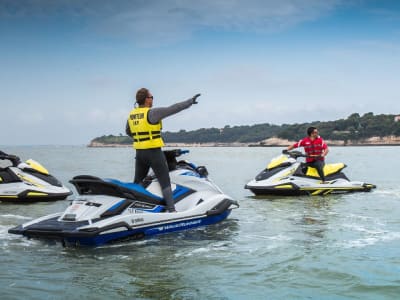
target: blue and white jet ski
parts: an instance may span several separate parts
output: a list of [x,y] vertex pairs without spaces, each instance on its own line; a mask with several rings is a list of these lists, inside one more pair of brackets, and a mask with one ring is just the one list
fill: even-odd
[[1,151],[0,152],[0,160],[2,164],[0,167],[0,202],[25,203],[30,202],[63,200],[73,193],[67,188],[57,179],[49,173],[47,169],[43,167],[40,163],[32,159],[28,159],[26,162],[22,162],[18,156],[7,154]]
[[61,240],[64,245],[91,245],[96,246],[115,241],[127,239],[135,239],[158,234],[188,229],[213,224],[223,220],[228,216],[233,208],[239,207],[236,201],[222,192],[208,177],[207,169],[203,166],[198,166],[186,161],[179,161],[175,158],[188,151],[177,150],[164,151],[169,165],[171,182],[175,204],[176,212],[166,212],[166,208],[159,183],[154,175],[150,175],[140,184],[128,183],[113,179],[102,179],[86,175],[74,177],[70,182],[75,186],[80,196],[72,201],[65,211],[42,217],[11,229],[8,233],[19,234],[29,237]]

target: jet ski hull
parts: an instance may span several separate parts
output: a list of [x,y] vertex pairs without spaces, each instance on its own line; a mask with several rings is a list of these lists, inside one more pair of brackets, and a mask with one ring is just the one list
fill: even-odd
[[58,221],[59,215],[26,227],[21,225],[9,230],[9,233],[20,234],[30,238],[35,238],[60,241],[65,245],[72,245],[77,246],[81,245],[88,246],[100,246],[108,243],[139,239],[155,235],[185,230],[211,225],[222,221],[228,217],[232,210],[228,209],[219,213],[211,215],[186,217],[180,217],[181,213],[171,213],[177,216],[170,219],[166,222],[156,222],[152,224],[148,224],[137,226],[131,226],[124,222],[112,223],[111,225],[100,228],[93,227],[80,230],[79,227],[88,225],[88,221],[82,222],[62,222]]
[[45,202],[49,202],[53,201],[64,200],[69,196],[73,193],[72,192],[56,193],[52,194],[52,193],[39,192],[25,191],[17,195],[0,195],[0,202],[15,203],[22,203]]
[[297,196],[310,195],[308,196],[335,194],[339,194],[359,192],[369,192],[377,186],[370,184],[363,183],[362,185],[349,187],[350,186],[329,186],[329,184],[324,185],[320,184],[313,187],[301,187],[289,185],[263,186],[256,186],[246,185],[245,188],[248,189],[256,195],[265,195],[288,196]]
[[[14,180],[8,182],[0,181],[0,202],[17,203],[24,203],[41,202],[63,200],[73,193],[70,190],[61,184],[58,180],[51,176],[47,175],[45,179],[49,178],[53,181],[45,181],[43,176],[41,177],[30,174],[25,174],[21,171],[15,169],[16,176]],[[8,172],[15,171],[10,169]]]

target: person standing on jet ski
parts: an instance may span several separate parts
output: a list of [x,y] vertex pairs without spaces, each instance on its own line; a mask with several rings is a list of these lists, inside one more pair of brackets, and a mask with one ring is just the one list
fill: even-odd
[[135,108],[130,113],[126,125],[126,133],[134,139],[133,146],[136,151],[135,172],[134,183],[139,184],[147,175],[150,168],[153,170],[161,186],[162,193],[167,205],[168,212],[176,212],[171,188],[168,165],[165,156],[161,149],[164,145],[161,135],[162,125],[161,120],[188,108],[193,104],[198,104],[196,100],[200,95],[200,93],[185,101],[179,102],[168,107],[152,108],[153,104],[153,95],[147,88],[142,88],[137,91]]
[[287,150],[292,150],[293,148],[304,147],[307,156],[306,161],[307,165],[316,168],[319,175],[323,183],[325,183],[325,178],[323,170],[325,164],[324,161],[326,155],[328,154],[329,150],[327,145],[322,138],[318,135],[318,131],[316,127],[308,127],[307,132],[308,136],[304,138],[296,143],[292,145],[288,146]]

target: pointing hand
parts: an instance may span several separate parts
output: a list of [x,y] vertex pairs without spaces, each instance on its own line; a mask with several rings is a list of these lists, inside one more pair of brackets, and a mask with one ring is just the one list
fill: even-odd
[[200,94],[196,94],[196,95],[192,97],[192,101],[194,101],[191,103],[195,104],[199,103],[197,102],[197,98],[202,94],[198,93]]

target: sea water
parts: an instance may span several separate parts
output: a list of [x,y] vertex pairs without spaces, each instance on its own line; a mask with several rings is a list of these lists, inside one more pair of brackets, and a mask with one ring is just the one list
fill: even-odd
[[[227,220],[212,226],[140,240],[91,248],[63,248],[61,244],[41,241],[8,234],[8,229],[37,217],[64,210],[69,201],[20,205],[0,203],[0,281],[1,299],[375,299],[397,299],[400,294],[400,160],[399,147],[331,147],[327,162],[343,162],[349,166],[344,171],[350,179],[376,184],[378,189],[368,193],[322,196],[281,197],[255,196],[243,186],[266,166],[270,159],[280,154],[282,148],[189,148],[190,152],[182,158],[207,167],[211,178],[221,189],[239,202],[240,208],[233,211]],[[69,188],[74,189],[68,181],[74,176],[84,174],[130,181],[133,177],[134,152],[129,148],[87,148],[83,146],[62,146],[4,147],[0,150],[20,156],[24,160],[31,158],[40,162]]]

